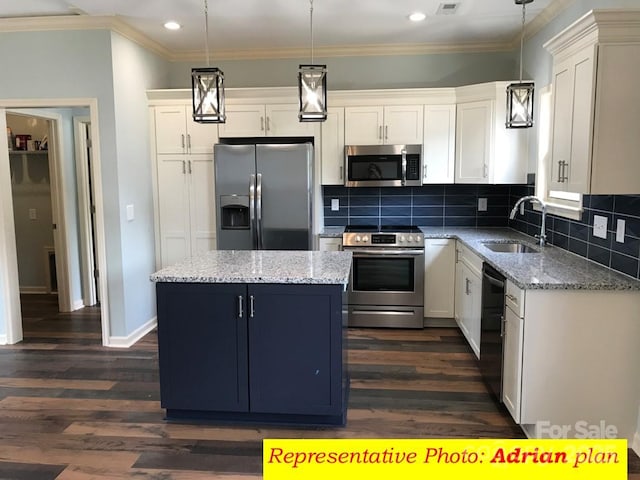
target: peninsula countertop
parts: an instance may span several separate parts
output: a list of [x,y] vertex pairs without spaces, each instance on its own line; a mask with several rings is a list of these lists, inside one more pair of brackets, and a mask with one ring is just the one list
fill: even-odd
[[215,283],[263,283],[286,284],[340,284],[346,286],[348,283],[352,256],[351,252],[341,251],[324,252],[319,251],[227,250],[214,250],[191,257],[151,275],[150,279],[154,282]]

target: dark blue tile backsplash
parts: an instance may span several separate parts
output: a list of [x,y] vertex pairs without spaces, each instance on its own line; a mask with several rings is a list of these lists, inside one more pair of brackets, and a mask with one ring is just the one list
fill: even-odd
[[[534,194],[534,187],[530,185],[427,185],[420,187],[390,188],[350,188],[339,186],[323,186],[325,226],[365,225],[415,225],[422,226],[511,227],[532,236],[540,232],[541,216],[527,201],[524,217],[518,214],[512,222],[507,218],[511,208],[520,197]],[[584,197],[584,210],[581,220],[575,221],[551,215],[547,216],[547,240],[554,245],[640,280],[640,195],[593,195]],[[593,215],[606,216],[608,230],[606,240],[593,236]],[[618,218],[626,221],[625,243],[616,242],[615,233]],[[478,211],[478,198],[487,198],[487,211]],[[339,211],[331,211],[331,199],[339,199]]]
[[[362,225],[408,225],[431,226],[507,226],[510,197],[510,186],[458,185],[430,185],[419,187],[391,188],[350,188],[338,186],[323,186],[325,226]],[[478,198],[487,198],[487,211],[478,212]],[[331,199],[339,199],[339,211],[331,211]]]
[[[640,280],[640,195],[585,195],[583,199],[584,211],[580,220],[571,220],[551,215],[547,216],[546,231],[549,243]],[[524,217],[519,215],[509,224],[512,227],[530,235],[540,232],[541,214],[533,210],[532,205],[527,201]],[[602,239],[593,235],[594,215],[607,217],[607,237]],[[510,203],[514,204],[521,196],[534,194],[534,186],[512,186]],[[616,242],[616,230],[618,218],[626,221],[624,243]]]

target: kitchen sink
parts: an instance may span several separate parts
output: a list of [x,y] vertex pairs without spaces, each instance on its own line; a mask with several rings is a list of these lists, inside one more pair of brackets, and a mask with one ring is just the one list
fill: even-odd
[[539,253],[539,250],[536,249],[520,242],[515,241],[513,242],[484,242],[483,245],[487,248],[495,252],[504,253]]

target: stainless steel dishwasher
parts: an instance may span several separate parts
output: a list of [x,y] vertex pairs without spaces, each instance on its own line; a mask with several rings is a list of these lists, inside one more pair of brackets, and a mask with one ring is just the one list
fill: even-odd
[[500,403],[502,401],[502,383],[504,320],[504,313],[505,277],[485,262],[483,268],[481,322],[480,357],[479,363],[482,375],[485,382]]

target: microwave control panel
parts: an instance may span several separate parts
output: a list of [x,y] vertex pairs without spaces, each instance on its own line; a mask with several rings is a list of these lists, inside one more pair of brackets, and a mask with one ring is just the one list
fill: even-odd
[[421,179],[420,156],[416,154],[408,154],[407,157],[407,169],[406,176],[407,180],[417,180]]

